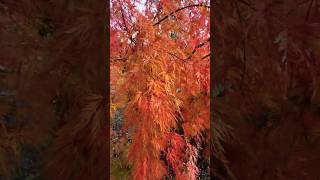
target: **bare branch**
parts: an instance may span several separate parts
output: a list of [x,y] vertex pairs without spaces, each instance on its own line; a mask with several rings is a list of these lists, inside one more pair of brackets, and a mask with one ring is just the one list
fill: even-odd
[[205,56],[201,58],[204,59],[208,57],[210,57],[211,54],[210,53]]
[[[177,58],[178,59],[185,61],[189,59],[191,59],[191,57],[197,50],[199,48],[203,46],[208,42],[210,42],[210,38],[209,37],[206,41],[201,43],[195,47],[195,48],[190,55],[186,58],[182,58],[170,52],[167,53]],[[207,55],[202,58],[203,59],[204,59],[210,56],[210,54]]]
[[197,50],[198,49],[205,45],[207,42],[210,42],[210,38],[209,38],[204,42],[203,42],[196,46],[189,56],[184,60],[186,60],[190,59],[193,54],[195,54],[195,53]]
[[135,40],[134,40],[129,32],[126,22],[123,11],[123,10],[121,7],[122,18],[124,25],[126,31],[128,35],[130,40],[135,44],[136,44]]
[[200,4],[189,5],[176,10],[177,11],[172,12],[168,15],[167,15],[154,24],[153,26],[155,26],[159,24],[170,16],[184,9],[192,7],[204,7],[209,8],[211,7],[203,3],[202,5],[202,3]]
[[185,59],[181,58],[178,56],[170,52],[167,53],[169,54],[177,58],[178,59],[183,60]]
[[113,61],[125,61],[128,59],[125,57],[110,57],[110,60]]

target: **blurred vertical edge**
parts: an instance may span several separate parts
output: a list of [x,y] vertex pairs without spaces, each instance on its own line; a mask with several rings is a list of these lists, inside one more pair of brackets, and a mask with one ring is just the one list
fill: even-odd
[[210,3],[211,8],[210,11],[210,49],[211,47],[210,52],[211,53],[210,60],[210,127],[211,131],[210,138],[210,176],[212,180],[214,178],[213,162],[214,164],[213,158],[214,160],[213,147],[213,139],[214,133],[213,135],[214,118],[213,107],[214,109],[213,98],[213,89],[214,85],[213,78],[213,74],[214,68],[213,63],[215,59],[215,55],[214,48],[215,48],[214,43],[215,36],[214,35],[214,16],[215,0],[211,0]]

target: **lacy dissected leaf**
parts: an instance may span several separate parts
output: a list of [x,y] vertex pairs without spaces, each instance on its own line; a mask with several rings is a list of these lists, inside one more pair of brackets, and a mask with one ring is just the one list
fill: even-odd
[[[111,77],[112,101],[115,107],[124,107],[124,125],[122,130],[130,132],[132,140],[128,147],[128,161],[132,166],[130,178],[135,179],[159,179],[173,177],[177,179],[198,179],[198,160],[202,142],[208,144],[209,137],[210,117],[209,113],[210,103],[209,95],[210,79],[209,74],[210,70],[209,19],[209,6],[203,1],[178,2],[174,1],[148,1],[143,4],[139,1],[122,0],[124,1],[111,1],[112,10],[110,26],[111,36]],[[116,148],[120,146],[111,145]]]

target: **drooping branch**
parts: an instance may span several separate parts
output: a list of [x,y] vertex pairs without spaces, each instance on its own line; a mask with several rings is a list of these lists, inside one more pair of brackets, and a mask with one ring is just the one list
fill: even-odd
[[[185,61],[191,58],[194,53],[195,55],[195,51],[196,52],[198,48],[200,48],[206,44],[208,42],[210,42],[210,38],[209,37],[206,41],[201,43],[197,45],[188,57],[184,58],[182,58],[170,52],[167,53],[177,58],[178,59]],[[203,57],[201,58],[204,59],[210,56],[210,54],[208,54]]]
[[182,10],[192,7],[204,7],[209,8],[211,7],[203,3],[199,4],[195,4],[186,6],[178,9],[172,12],[161,19],[152,26],[155,26],[159,24],[170,16]]
[[173,56],[178,59],[183,60],[185,59],[181,58],[178,56],[170,52],[168,52],[168,54]]
[[210,53],[201,58],[204,59],[208,57],[210,57],[211,54]]
[[189,56],[184,60],[186,60],[190,59],[193,54],[195,54],[195,53],[197,50],[198,49],[205,45],[207,42],[210,42],[210,38],[209,38],[204,42],[203,42],[196,46]]
[[207,41],[200,43],[200,44],[196,46],[194,50],[193,49],[192,54],[194,54],[198,48],[199,48],[205,45],[206,43],[207,42],[211,41],[210,40],[210,38],[208,38]]
[[135,40],[134,40],[129,32],[126,22],[124,15],[123,9],[121,8],[122,19],[124,24],[124,27],[128,35],[130,40],[135,44],[136,44]]
[[113,61],[125,61],[128,59],[125,57],[110,57],[110,60]]

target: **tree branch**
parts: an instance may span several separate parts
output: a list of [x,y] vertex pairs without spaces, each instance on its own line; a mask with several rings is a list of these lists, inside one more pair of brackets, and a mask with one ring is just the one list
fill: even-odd
[[[195,54],[196,50],[197,52],[197,49],[203,46],[208,42],[210,42],[210,38],[209,38],[204,42],[203,42],[196,46],[190,55],[186,58],[181,58],[178,56],[170,52],[167,53],[177,58],[178,59],[185,61],[191,58],[192,55]],[[210,52],[209,54],[201,58],[204,59],[210,56]]]
[[155,26],[159,24],[170,16],[184,9],[192,7],[203,7],[210,8],[210,6],[206,5],[203,3],[199,4],[189,5],[176,10],[177,11],[172,12],[168,15],[167,15],[154,24],[152,25]]
[[113,61],[125,61],[128,59],[125,57],[110,57],[110,60]]
[[196,46],[192,52],[185,60],[186,60],[190,59],[193,54],[195,54],[195,53],[197,50],[198,49],[205,45],[207,42],[210,42],[210,38],[209,38],[204,42],[203,42]]
[[126,24],[126,21],[124,15],[122,7],[121,9],[122,18],[124,25],[125,29],[128,35],[130,40],[135,44],[136,44],[136,43],[130,34]]
[[178,59],[183,60],[185,59],[181,58],[178,56],[170,52],[167,53],[169,54],[177,58]]
[[211,54],[210,53],[205,56],[201,58],[204,59],[208,57],[210,57]]

